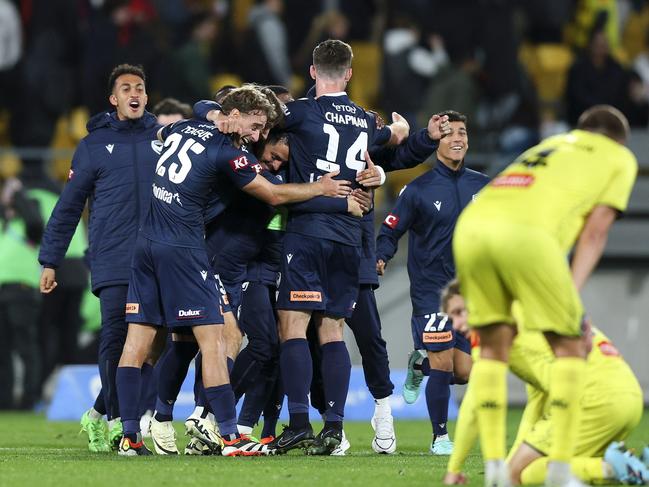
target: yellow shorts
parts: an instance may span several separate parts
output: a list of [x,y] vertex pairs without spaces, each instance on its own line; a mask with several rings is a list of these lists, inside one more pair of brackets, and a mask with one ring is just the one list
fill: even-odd
[[[610,396],[600,397],[608,393],[601,391],[599,395],[585,395],[581,402],[582,408],[579,430],[575,447],[574,456],[591,457],[601,457],[610,442],[624,440],[639,423],[643,412],[643,401],[642,396],[639,392],[615,393],[615,401],[605,400]],[[551,449],[552,423],[551,418],[547,416],[537,421],[523,441],[543,455],[548,455]],[[597,402],[592,400],[599,398]]]
[[466,218],[460,217],[454,234],[453,249],[460,286],[467,303],[470,326],[477,327],[499,323],[515,323],[512,313],[512,304],[515,300],[520,302],[523,316],[523,327],[529,330],[552,332],[565,336],[580,336],[580,327],[583,314],[583,306],[573,282],[566,256],[555,239],[544,231],[533,227],[506,222],[481,220],[470,216]]

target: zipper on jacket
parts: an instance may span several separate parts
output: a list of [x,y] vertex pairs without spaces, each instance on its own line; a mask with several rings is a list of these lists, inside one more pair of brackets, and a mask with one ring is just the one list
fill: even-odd
[[[135,184],[135,197],[136,219],[136,235],[139,230],[140,226],[140,215],[139,186],[139,177],[137,161],[137,142],[133,140],[132,144],[133,156],[133,166],[135,178],[134,182]],[[131,129],[131,137],[132,139],[136,137],[132,126]]]

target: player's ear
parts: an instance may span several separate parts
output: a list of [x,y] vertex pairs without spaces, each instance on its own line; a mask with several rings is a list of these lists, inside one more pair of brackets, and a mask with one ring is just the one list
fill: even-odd
[[236,108],[233,108],[228,115],[229,118],[237,118],[241,116],[241,112]]
[[345,78],[345,82],[349,82],[352,76],[352,68],[350,68],[346,71]]
[[315,80],[316,78],[316,70],[314,65],[311,65],[310,68],[310,74],[311,78]]
[[110,102],[112,106],[117,107],[118,104],[116,96],[113,94],[112,93],[109,97],[109,102]]

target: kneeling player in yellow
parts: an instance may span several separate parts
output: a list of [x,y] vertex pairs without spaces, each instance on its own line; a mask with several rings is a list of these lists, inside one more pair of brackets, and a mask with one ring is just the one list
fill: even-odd
[[[571,473],[569,464],[575,446],[585,369],[585,353],[580,336],[583,309],[578,293],[598,261],[605,246],[608,230],[618,214],[626,208],[637,170],[637,163],[632,153],[622,145],[628,136],[628,123],[623,114],[611,106],[597,106],[588,110],[580,117],[577,130],[550,138],[526,152],[492,181],[464,211],[457,222],[453,242],[458,277],[469,309],[469,324],[477,329],[482,348],[480,361],[474,366],[469,387],[475,395],[479,432],[485,468],[485,486],[509,486],[509,475],[505,462],[505,432],[507,400],[506,376],[511,345],[517,329],[510,309],[514,300],[520,302],[525,326],[530,330],[542,332],[557,358],[552,363],[550,374],[549,406],[553,428],[546,486],[563,486],[580,484]],[[576,242],[571,268],[567,265],[566,256]]]

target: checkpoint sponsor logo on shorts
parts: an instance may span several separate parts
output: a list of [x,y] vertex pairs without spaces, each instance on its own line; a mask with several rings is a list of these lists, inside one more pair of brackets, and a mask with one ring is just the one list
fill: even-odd
[[317,291],[290,291],[290,302],[322,302],[322,297],[321,292]]
[[446,331],[444,332],[426,332],[422,333],[422,339],[424,343],[447,343],[453,340],[453,336],[451,331]]
[[201,319],[206,317],[206,311],[204,307],[189,307],[187,308],[181,308],[177,309],[177,316],[176,316],[178,320],[186,320]]
[[128,314],[135,314],[139,313],[139,303],[127,303],[125,309],[125,313]]
[[535,179],[533,175],[529,174],[519,174],[513,173],[511,174],[504,175],[495,178],[490,184],[494,187],[527,187],[532,185]]

